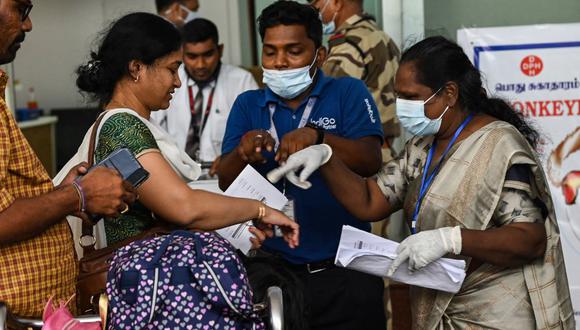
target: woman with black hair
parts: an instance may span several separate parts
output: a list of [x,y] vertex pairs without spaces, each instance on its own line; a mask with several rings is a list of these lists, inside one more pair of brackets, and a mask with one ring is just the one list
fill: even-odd
[[[558,228],[548,186],[534,148],[538,145],[539,134],[504,101],[486,96],[479,73],[458,45],[442,37],[432,37],[419,42],[404,53],[396,76],[397,112],[402,125],[415,136],[407,144],[399,157],[385,165],[374,180],[362,178],[352,172],[336,157],[332,157],[330,147],[323,145],[313,146],[292,155],[286,164],[270,173],[268,177],[275,181],[285,175],[289,180],[304,181],[318,166],[336,198],[358,218],[369,221],[379,220],[402,208],[413,234],[400,244],[388,275],[392,275],[403,262],[408,262],[409,271],[417,270],[444,256],[462,259],[467,263],[467,276],[459,292],[454,294],[418,287],[411,287],[411,304],[414,329],[442,329],[484,328],[505,329],[572,329],[574,322]],[[304,168],[298,177],[293,172]]]
[[[249,228],[257,237],[253,244],[258,247],[265,238],[265,233],[272,234],[269,225],[279,225],[283,229],[284,237],[291,247],[298,245],[298,225],[282,213],[256,200],[233,198],[200,190],[191,189],[187,184],[197,179],[201,167],[179,148],[167,133],[149,120],[151,112],[168,108],[173,91],[181,85],[177,70],[181,63],[181,37],[177,29],[163,18],[147,13],[134,13],[125,16],[116,21],[105,35],[97,52],[91,54],[92,59],[78,69],[77,84],[80,90],[90,94],[97,100],[104,111],[98,128],[95,151],[95,162],[99,162],[117,149],[125,147],[131,150],[141,164],[150,173],[149,177],[137,190],[139,198],[131,208],[126,207],[118,218],[105,218],[104,223],[107,244],[115,243],[136,235],[154,226],[159,218],[176,225],[198,230],[213,230],[253,219],[261,226],[261,230]],[[66,173],[72,164],[87,160],[91,128],[86,135],[78,152],[60,173]],[[59,181],[60,175],[54,180]]]

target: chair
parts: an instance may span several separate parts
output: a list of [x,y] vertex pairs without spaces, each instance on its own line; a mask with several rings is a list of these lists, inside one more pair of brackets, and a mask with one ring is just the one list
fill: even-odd
[[[269,287],[267,291],[267,298],[264,302],[255,305],[255,309],[264,315],[265,321],[271,330],[284,330],[283,319],[283,299],[282,290],[278,287]],[[0,302],[0,330],[7,330],[9,325],[13,329],[41,329],[43,325],[43,321],[39,319],[20,318],[11,314],[7,306],[4,302]],[[84,315],[75,318],[81,322],[93,322],[101,320],[99,315]]]

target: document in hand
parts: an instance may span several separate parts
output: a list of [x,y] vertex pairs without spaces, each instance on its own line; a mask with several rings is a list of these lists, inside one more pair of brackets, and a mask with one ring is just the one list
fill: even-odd
[[[397,255],[396,251],[398,243],[349,226],[343,226],[341,237],[335,260],[335,265],[386,278],[387,271]],[[465,261],[446,258],[442,258],[411,274],[408,269],[408,262],[403,262],[390,279],[407,284],[454,293],[458,292],[465,278]]]
[[[265,204],[275,209],[282,210],[289,200],[274,186],[251,166],[247,165],[244,169],[232,183],[224,193],[224,195],[233,197],[253,199],[262,201]],[[247,255],[251,247],[250,238],[254,236],[248,229],[252,224],[251,220],[246,222],[217,230],[217,232],[229,241],[238,249]]]

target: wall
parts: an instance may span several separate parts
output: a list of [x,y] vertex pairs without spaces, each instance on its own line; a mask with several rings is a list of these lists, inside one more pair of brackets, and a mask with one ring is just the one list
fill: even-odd
[[554,23],[580,22],[580,0],[553,0],[549,1],[541,0],[488,0],[484,1],[478,0],[438,0],[436,1],[424,1],[425,17],[425,31],[427,36],[440,34],[451,39],[456,40],[456,30],[463,27],[479,27],[502,26]]
[[[87,59],[90,49],[96,48],[95,41],[99,33],[115,19],[129,12],[138,11],[154,12],[154,0],[51,0],[49,1],[36,1],[31,16],[33,24],[33,31],[29,33],[14,63],[14,79],[18,81],[16,95],[16,107],[24,107],[28,99],[27,89],[34,86],[37,101],[43,109],[77,107],[84,107],[85,101],[75,86],[75,68]],[[241,47],[238,11],[238,1],[226,0],[200,0],[200,15],[214,21],[219,28],[221,41],[225,44],[224,62],[241,65]]]
[[28,35],[14,63],[14,71],[15,79],[21,83],[16,85],[16,107],[24,107],[28,98],[27,90],[31,86],[35,88],[36,98],[40,106],[45,109],[65,107],[77,107],[85,105],[83,98],[78,92],[75,85],[75,68],[87,59],[92,44],[99,32],[114,18],[131,11],[153,11],[153,1],[131,0],[54,0],[50,1],[37,1],[31,14],[34,29]]

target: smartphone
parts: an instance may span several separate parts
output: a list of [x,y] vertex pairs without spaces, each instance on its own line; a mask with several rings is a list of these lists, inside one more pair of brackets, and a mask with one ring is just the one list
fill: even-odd
[[125,148],[120,148],[112,153],[107,157],[95,165],[94,164],[93,168],[101,166],[117,170],[123,179],[129,182],[136,188],[140,186],[149,176],[149,174],[141,165],[137,160],[129,149]]
[[[150,174],[141,165],[130,150],[126,148],[120,148],[107,156],[107,157],[89,169],[89,173],[93,169],[99,167],[107,167],[118,171],[122,178],[132,184],[136,188],[146,181]],[[89,217],[95,225],[103,216],[89,213]]]

